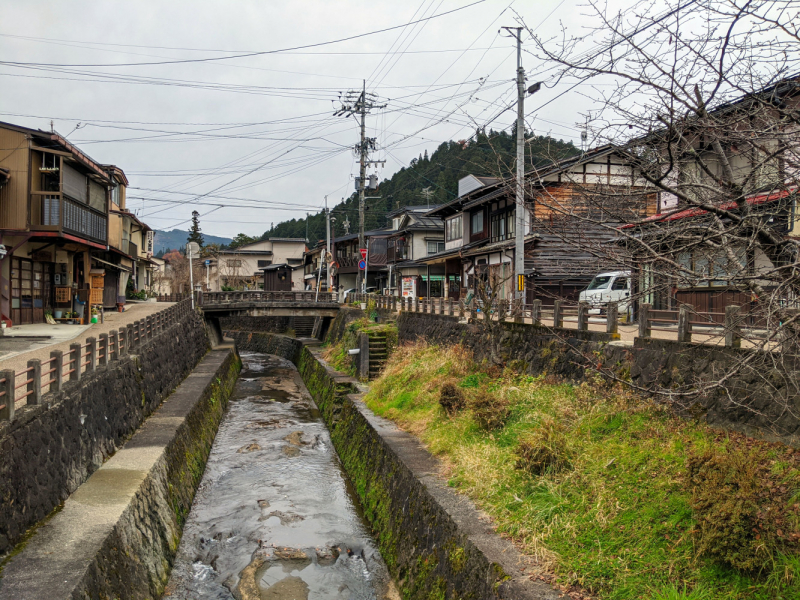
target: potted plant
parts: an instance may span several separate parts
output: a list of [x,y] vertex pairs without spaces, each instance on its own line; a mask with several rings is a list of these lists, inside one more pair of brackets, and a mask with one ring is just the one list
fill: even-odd
[[91,323],[96,324],[94,323],[98,323],[99,317],[99,311],[96,307],[92,307],[91,310]]

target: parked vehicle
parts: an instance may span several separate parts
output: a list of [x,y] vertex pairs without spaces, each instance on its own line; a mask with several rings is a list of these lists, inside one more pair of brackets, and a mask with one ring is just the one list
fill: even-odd
[[598,273],[592,280],[586,290],[580,291],[579,300],[591,304],[590,313],[598,313],[603,312],[609,302],[617,302],[619,314],[627,313],[630,305],[631,285],[631,273],[627,270]]

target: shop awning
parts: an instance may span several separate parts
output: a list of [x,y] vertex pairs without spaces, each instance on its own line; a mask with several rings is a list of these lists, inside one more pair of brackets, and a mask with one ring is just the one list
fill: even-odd
[[121,265],[112,263],[96,257],[92,256],[91,259],[98,262],[113,268],[123,271],[128,272],[132,272],[132,269]]

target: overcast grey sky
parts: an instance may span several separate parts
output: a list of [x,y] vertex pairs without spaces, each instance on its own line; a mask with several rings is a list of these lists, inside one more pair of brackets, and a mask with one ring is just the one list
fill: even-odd
[[[0,64],[0,120],[49,130],[51,118],[56,129],[100,162],[119,165],[130,179],[128,207],[156,229],[185,228],[192,209],[200,210],[203,231],[214,235],[261,234],[271,223],[319,210],[327,194],[332,205],[351,192],[358,166],[351,149],[359,134],[355,119],[332,116],[340,92],[360,88],[362,79],[387,107],[368,116],[368,135],[378,138],[379,149],[372,158],[387,160],[380,177],[388,177],[426,149],[431,153],[442,141],[465,138],[495,116],[491,128],[506,128],[515,120],[515,41],[498,33],[500,26],[515,26],[515,10],[536,33],[554,33],[562,21],[573,30],[580,30],[580,0],[487,0],[471,6],[470,0],[355,1],[228,1],[30,1],[1,0],[0,60],[29,65]],[[578,143],[583,99],[575,92],[539,108],[565,90],[544,88],[526,103],[528,121],[537,132]],[[397,26],[401,28],[338,43],[299,50],[220,60],[227,56],[317,44]],[[526,52],[522,60],[531,81],[544,67]],[[416,24],[409,22],[454,11]]]

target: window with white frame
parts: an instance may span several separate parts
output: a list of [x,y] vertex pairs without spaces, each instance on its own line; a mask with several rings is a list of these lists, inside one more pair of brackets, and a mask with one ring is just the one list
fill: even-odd
[[442,241],[432,240],[434,241],[427,241],[427,254],[430,255],[436,254],[445,250],[445,243]]

